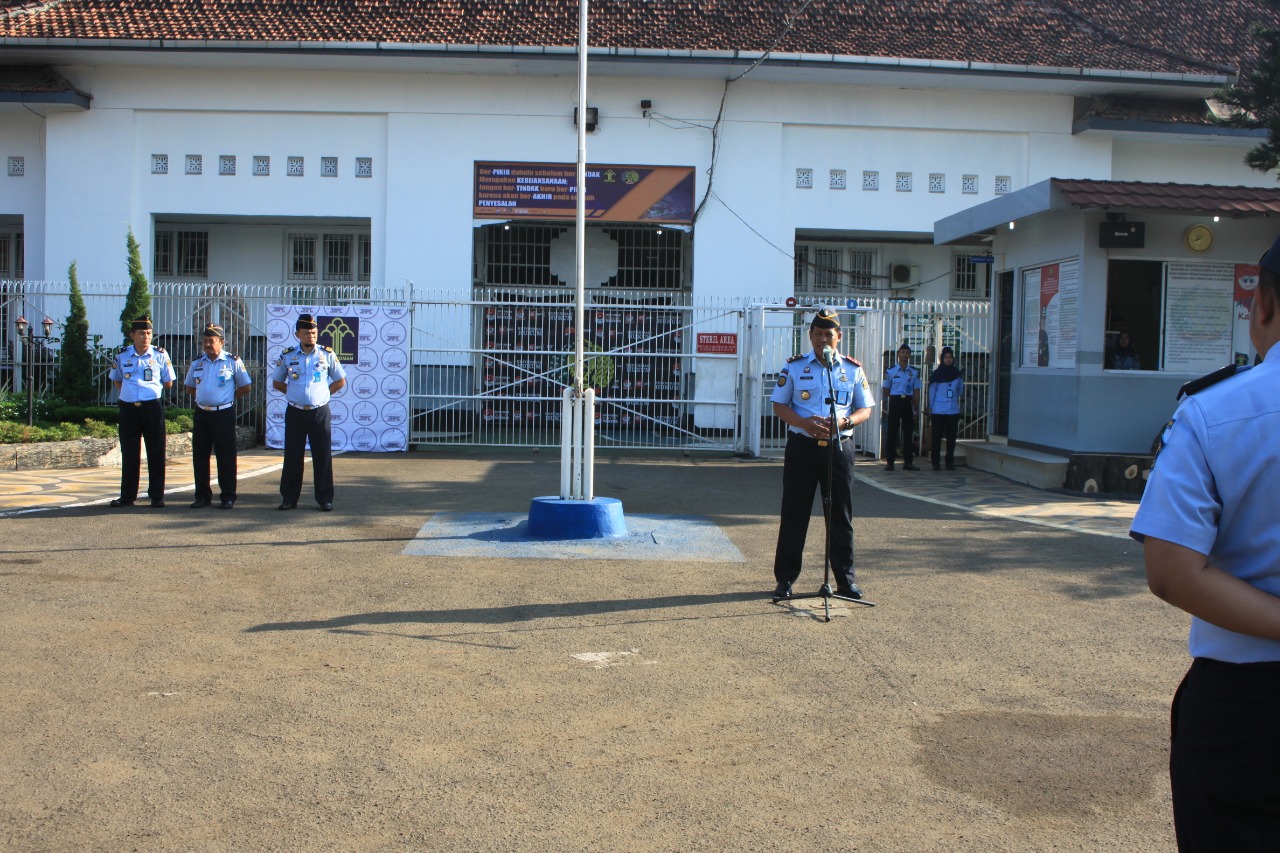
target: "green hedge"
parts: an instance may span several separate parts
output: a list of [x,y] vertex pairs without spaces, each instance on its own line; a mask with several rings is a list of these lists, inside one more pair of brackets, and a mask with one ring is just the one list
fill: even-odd
[[[68,406],[58,400],[49,398],[34,401],[33,412],[34,426],[27,426],[27,407],[25,397],[13,394],[0,394],[0,444],[25,443],[71,440],[87,437],[114,438],[117,434],[118,406]],[[185,408],[165,407],[166,433],[171,434],[190,432],[193,427],[193,410]]]

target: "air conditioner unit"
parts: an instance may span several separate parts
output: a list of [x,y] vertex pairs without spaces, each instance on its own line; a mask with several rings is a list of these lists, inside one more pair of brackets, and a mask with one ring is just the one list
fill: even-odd
[[888,265],[887,276],[888,284],[890,289],[898,289],[917,286],[920,282],[919,269],[918,265],[901,262],[893,262]]

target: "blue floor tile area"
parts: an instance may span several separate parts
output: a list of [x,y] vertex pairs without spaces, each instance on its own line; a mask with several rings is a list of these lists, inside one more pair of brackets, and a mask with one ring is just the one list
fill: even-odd
[[721,562],[745,562],[745,558],[719,527],[706,518],[687,516],[653,515],[626,515],[627,536],[610,539],[545,541],[530,538],[527,531],[527,516],[522,513],[478,513],[438,513],[425,523],[401,554],[412,556],[478,557],[525,559],[571,559]]

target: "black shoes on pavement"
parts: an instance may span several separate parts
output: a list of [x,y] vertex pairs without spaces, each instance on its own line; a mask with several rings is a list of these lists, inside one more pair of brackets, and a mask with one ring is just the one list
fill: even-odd
[[202,498],[198,498],[190,504],[190,508],[195,509],[207,507],[212,503],[210,499]]
[[774,600],[791,597],[792,593],[792,584],[787,582],[780,582],[776,587],[773,594]]
[[297,507],[297,501],[292,501],[284,500],[278,507],[279,510],[291,510]]

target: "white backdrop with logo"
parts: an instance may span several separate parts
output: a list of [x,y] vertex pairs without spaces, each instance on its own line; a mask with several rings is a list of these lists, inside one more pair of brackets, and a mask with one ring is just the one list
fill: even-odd
[[[331,347],[346,371],[347,384],[330,401],[333,451],[394,452],[408,449],[409,401],[408,309],[402,305],[320,306],[268,305],[268,369],[272,371],[285,348],[298,344],[294,334],[298,314],[309,313],[315,316],[319,325],[319,344]],[[284,444],[285,398],[267,382],[266,446],[281,449]]]

